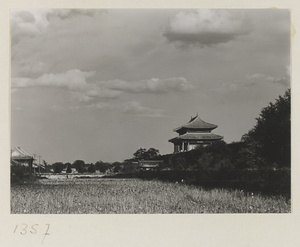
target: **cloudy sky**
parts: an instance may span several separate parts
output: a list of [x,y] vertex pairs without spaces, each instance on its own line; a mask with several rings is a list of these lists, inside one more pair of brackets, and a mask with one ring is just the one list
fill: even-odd
[[57,161],[72,162],[77,159],[82,159],[87,162],[106,161],[121,161],[128,158],[140,147],[159,149],[161,154],[171,153],[174,147],[167,141],[177,135],[173,129],[187,122],[198,113],[201,120],[218,125],[214,133],[224,136],[225,142],[237,141],[254,126],[261,109],[286,91],[290,84],[290,14],[288,10],[209,10],[181,9],[165,10],[126,10],[110,9],[106,10],[26,9],[13,9],[11,15],[11,145],[21,147],[31,154],[37,154],[50,163]]

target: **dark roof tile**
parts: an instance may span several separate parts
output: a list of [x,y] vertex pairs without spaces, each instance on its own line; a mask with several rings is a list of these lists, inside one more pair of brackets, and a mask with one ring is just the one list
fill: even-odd
[[191,119],[188,123],[179,127],[173,130],[176,132],[177,132],[182,129],[204,129],[211,130],[216,128],[219,126],[212,124],[208,123],[200,119],[197,114],[197,116],[193,118],[191,118]]
[[169,142],[173,142],[179,140],[219,140],[223,139],[223,137],[212,133],[187,133],[182,135],[181,135],[177,137],[170,139]]

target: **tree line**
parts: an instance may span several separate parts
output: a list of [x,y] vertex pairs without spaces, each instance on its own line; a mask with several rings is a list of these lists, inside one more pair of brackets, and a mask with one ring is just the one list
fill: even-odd
[[47,171],[50,172],[50,169],[52,169],[53,173],[61,173],[62,171],[66,171],[66,173],[72,173],[72,171],[76,171],[78,173],[94,173],[98,171],[102,173],[110,172],[115,173],[122,172],[126,173],[133,172],[137,170],[138,166],[137,162],[140,160],[145,160],[152,159],[160,155],[158,150],[154,148],[149,148],[148,150],[145,148],[140,148],[134,153],[132,158],[124,160],[123,162],[114,162],[112,163],[108,162],[98,161],[94,164],[95,163],[86,163],[82,160],[76,160],[72,163],[67,162],[67,163],[60,162],[56,162],[51,165],[48,165]]
[[132,158],[119,162],[107,163],[109,162],[98,161],[94,164],[87,164],[82,160],[77,160],[72,163],[67,163],[57,162],[52,164],[52,168],[55,173],[60,173],[63,169],[69,174],[74,168],[79,173],[87,172],[92,173],[98,170],[103,173],[107,171],[118,172],[132,172],[136,171],[136,165],[139,160],[143,160],[160,159],[164,160],[164,168],[178,170],[200,170],[206,170],[219,169],[224,170],[233,169],[253,169],[271,167],[275,169],[284,168],[290,168],[291,156],[291,93],[290,89],[272,103],[262,109],[260,114],[256,120],[256,124],[249,132],[242,136],[241,141],[228,144],[223,141],[218,141],[206,147],[200,145],[196,149],[186,153],[160,155],[159,150],[154,148],[140,148],[134,153]]
[[[132,158],[124,160],[123,162],[104,162],[100,160],[95,163],[86,163],[82,160],[77,160],[72,163],[55,162],[51,165],[45,164],[46,169],[41,172],[49,172],[60,173],[65,170],[68,174],[75,170],[77,173],[93,173],[97,171],[109,174],[128,174],[139,177],[138,161],[142,160],[157,159],[163,160],[163,164],[160,170],[171,171],[175,173],[156,174],[155,176],[161,176],[165,179],[169,179],[173,176],[178,177],[185,175],[187,179],[192,178],[198,181],[211,180],[239,180],[248,181],[252,183],[259,180],[264,181],[277,181],[277,186],[283,186],[288,187],[290,183],[291,151],[291,93],[290,89],[272,103],[262,109],[260,114],[256,119],[256,124],[249,132],[242,136],[241,141],[227,144],[223,141],[218,141],[205,147],[200,145],[192,151],[174,154],[160,155],[159,150],[152,148],[140,148],[134,153]],[[12,174],[18,172],[24,174],[18,167],[11,167]]]

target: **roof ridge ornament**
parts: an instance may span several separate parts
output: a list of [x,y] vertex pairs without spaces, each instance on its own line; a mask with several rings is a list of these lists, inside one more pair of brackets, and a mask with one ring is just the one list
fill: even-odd
[[179,127],[174,129],[173,131],[177,132],[183,129],[201,129],[212,130],[218,127],[218,126],[214,124],[208,123],[204,121],[198,117],[198,112],[197,115],[194,117],[187,123]]

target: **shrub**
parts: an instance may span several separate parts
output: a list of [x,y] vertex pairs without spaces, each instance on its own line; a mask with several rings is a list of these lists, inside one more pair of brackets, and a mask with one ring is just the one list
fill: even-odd
[[90,164],[90,166],[88,168],[88,172],[91,173],[95,173],[95,165],[94,164]]
[[29,171],[29,167],[27,167],[20,165],[12,165],[11,168],[11,183],[13,184],[30,183],[36,181],[36,174],[30,174]]

